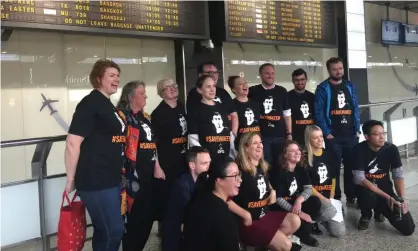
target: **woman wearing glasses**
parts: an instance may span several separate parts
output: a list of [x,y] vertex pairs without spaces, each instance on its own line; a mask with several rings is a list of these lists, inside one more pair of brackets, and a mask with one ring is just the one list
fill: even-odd
[[239,229],[241,241],[245,244],[258,247],[267,247],[272,250],[279,251],[300,250],[301,246],[290,241],[287,236],[291,235],[300,227],[300,220],[298,216],[294,214],[285,212],[277,212],[269,211],[269,205],[276,203],[276,194],[270,185],[267,178],[268,166],[263,157],[263,145],[260,137],[258,133],[251,132],[243,135],[240,141],[237,161],[242,172],[242,181],[239,194],[228,202],[229,208],[242,219]]
[[237,196],[241,182],[241,174],[236,163],[233,162],[231,158],[217,163],[207,172],[200,174],[196,182],[195,189],[186,211],[184,225],[184,241],[181,250],[186,251],[240,251],[239,247],[238,228],[234,214],[229,210],[227,202],[229,197]]
[[165,207],[166,195],[174,181],[179,177],[182,172],[186,170],[185,154],[187,149],[187,130],[186,113],[183,104],[178,101],[178,85],[171,79],[163,79],[158,82],[157,87],[158,95],[163,99],[151,115],[152,125],[155,133],[155,137],[158,142],[157,146],[159,163],[163,171],[163,178],[155,180],[156,189],[158,200],[157,210],[158,220],[161,221],[162,212]]

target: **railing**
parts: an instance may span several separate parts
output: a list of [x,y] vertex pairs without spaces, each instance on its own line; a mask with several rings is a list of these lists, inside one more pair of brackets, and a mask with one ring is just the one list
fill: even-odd
[[[50,247],[50,238],[56,234],[58,222],[59,211],[59,207],[61,200],[61,194],[64,188],[65,182],[65,174],[47,175],[47,162],[53,143],[65,141],[66,135],[59,136],[6,141],[1,142],[1,149],[23,146],[36,145],[31,161],[32,177],[24,180],[5,183],[1,183],[2,195],[2,224],[4,229],[8,229],[6,233],[8,238],[15,235],[20,238],[8,239],[2,249],[10,245],[15,245],[28,240],[38,239],[42,239],[42,250],[45,251],[57,250]],[[373,103],[359,106],[362,110],[366,108],[374,108],[380,106],[392,105],[383,112],[383,119],[386,125],[389,142],[398,139],[397,132],[393,132],[394,124],[398,123],[409,122],[417,117],[418,106],[413,109],[415,117],[411,117],[404,120],[392,120],[392,115],[402,104],[414,102],[418,102],[418,98],[395,101]],[[22,233],[29,228],[32,232],[28,234]],[[2,232],[2,244],[5,243],[3,239],[5,231]],[[407,158],[410,149],[406,146]],[[416,132],[415,137],[410,141],[416,141]],[[8,216],[3,220],[3,214]],[[417,130],[415,120],[415,133]],[[28,221],[33,221],[29,225]],[[382,120],[373,116],[375,119]]]

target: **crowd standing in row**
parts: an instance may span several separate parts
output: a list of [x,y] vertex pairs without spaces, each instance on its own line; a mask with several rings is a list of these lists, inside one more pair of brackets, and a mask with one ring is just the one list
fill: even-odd
[[[335,200],[341,201],[340,176],[341,159],[344,167],[344,190],[347,206],[361,209],[361,217],[358,223],[358,230],[367,229],[373,213],[376,221],[383,222],[386,218],[402,235],[411,235],[416,227],[404,201],[403,167],[396,146],[386,142],[383,123],[372,120],[365,123],[362,128],[366,141],[359,143],[360,127],[359,111],[354,85],[343,79],[344,71],[342,60],[332,57],[326,64],[330,77],[318,86],[315,94],[306,90],[307,74],[302,68],[291,73],[294,89],[288,92],[285,88],[275,84],[275,70],[272,64],[267,63],[260,66],[259,73],[262,83],[251,87],[240,76],[229,76],[228,84],[236,98],[231,98],[227,91],[217,85],[219,73],[215,65],[209,62],[199,66],[196,87],[188,93],[186,108],[178,100],[178,86],[171,78],[158,81],[157,92],[163,100],[150,115],[144,112],[147,97],[145,82],[133,81],[125,85],[116,108],[110,101],[110,96],[118,91],[121,70],[117,64],[108,60],[98,60],[93,67],[89,78],[94,90],[80,101],[73,116],[66,143],[65,160],[67,175],[66,192],[77,190],[88,211],[94,227],[93,250],[104,251],[117,251],[123,238],[123,249],[127,251],[143,250],[150,234],[154,220],[158,222],[163,251],[230,251],[239,250],[239,243],[276,250],[301,250],[301,246],[288,237],[296,236],[306,245],[318,247],[319,243],[312,235],[322,235],[321,224],[336,238],[345,235],[344,221],[335,218],[340,209]],[[389,172],[392,172],[396,194],[393,190]]]

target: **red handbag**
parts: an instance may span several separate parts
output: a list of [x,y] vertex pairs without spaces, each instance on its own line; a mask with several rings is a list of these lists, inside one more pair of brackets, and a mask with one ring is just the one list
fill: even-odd
[[[57,245],[58,251],[80,251],[83,249],[86,237],[86,212],[84,203],[81,201],[74,201],[79,194],[75,193],[71,202],[68,196],[68,194],[64,191],[61,205],[59,222],[58,226]],[[68,206],[64,206],[64,198],[68,202]]]

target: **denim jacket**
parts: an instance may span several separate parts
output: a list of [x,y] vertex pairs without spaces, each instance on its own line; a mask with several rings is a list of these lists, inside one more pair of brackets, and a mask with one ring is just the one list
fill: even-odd
[[[314,107],[315,113],[316,123],[322,130],[325,138],[328,134],[332,134],[332,124],[330,116],[331,94],[331,90],[329,78],[318,85],[315,94],[315,101]],[[352,100],[353,108],[353,119],[354,131],[355,133],[360,132],[360,116],[357,98],[355,88],[353,84],[347,80],[343,80],[347,87],[349,91]]]

